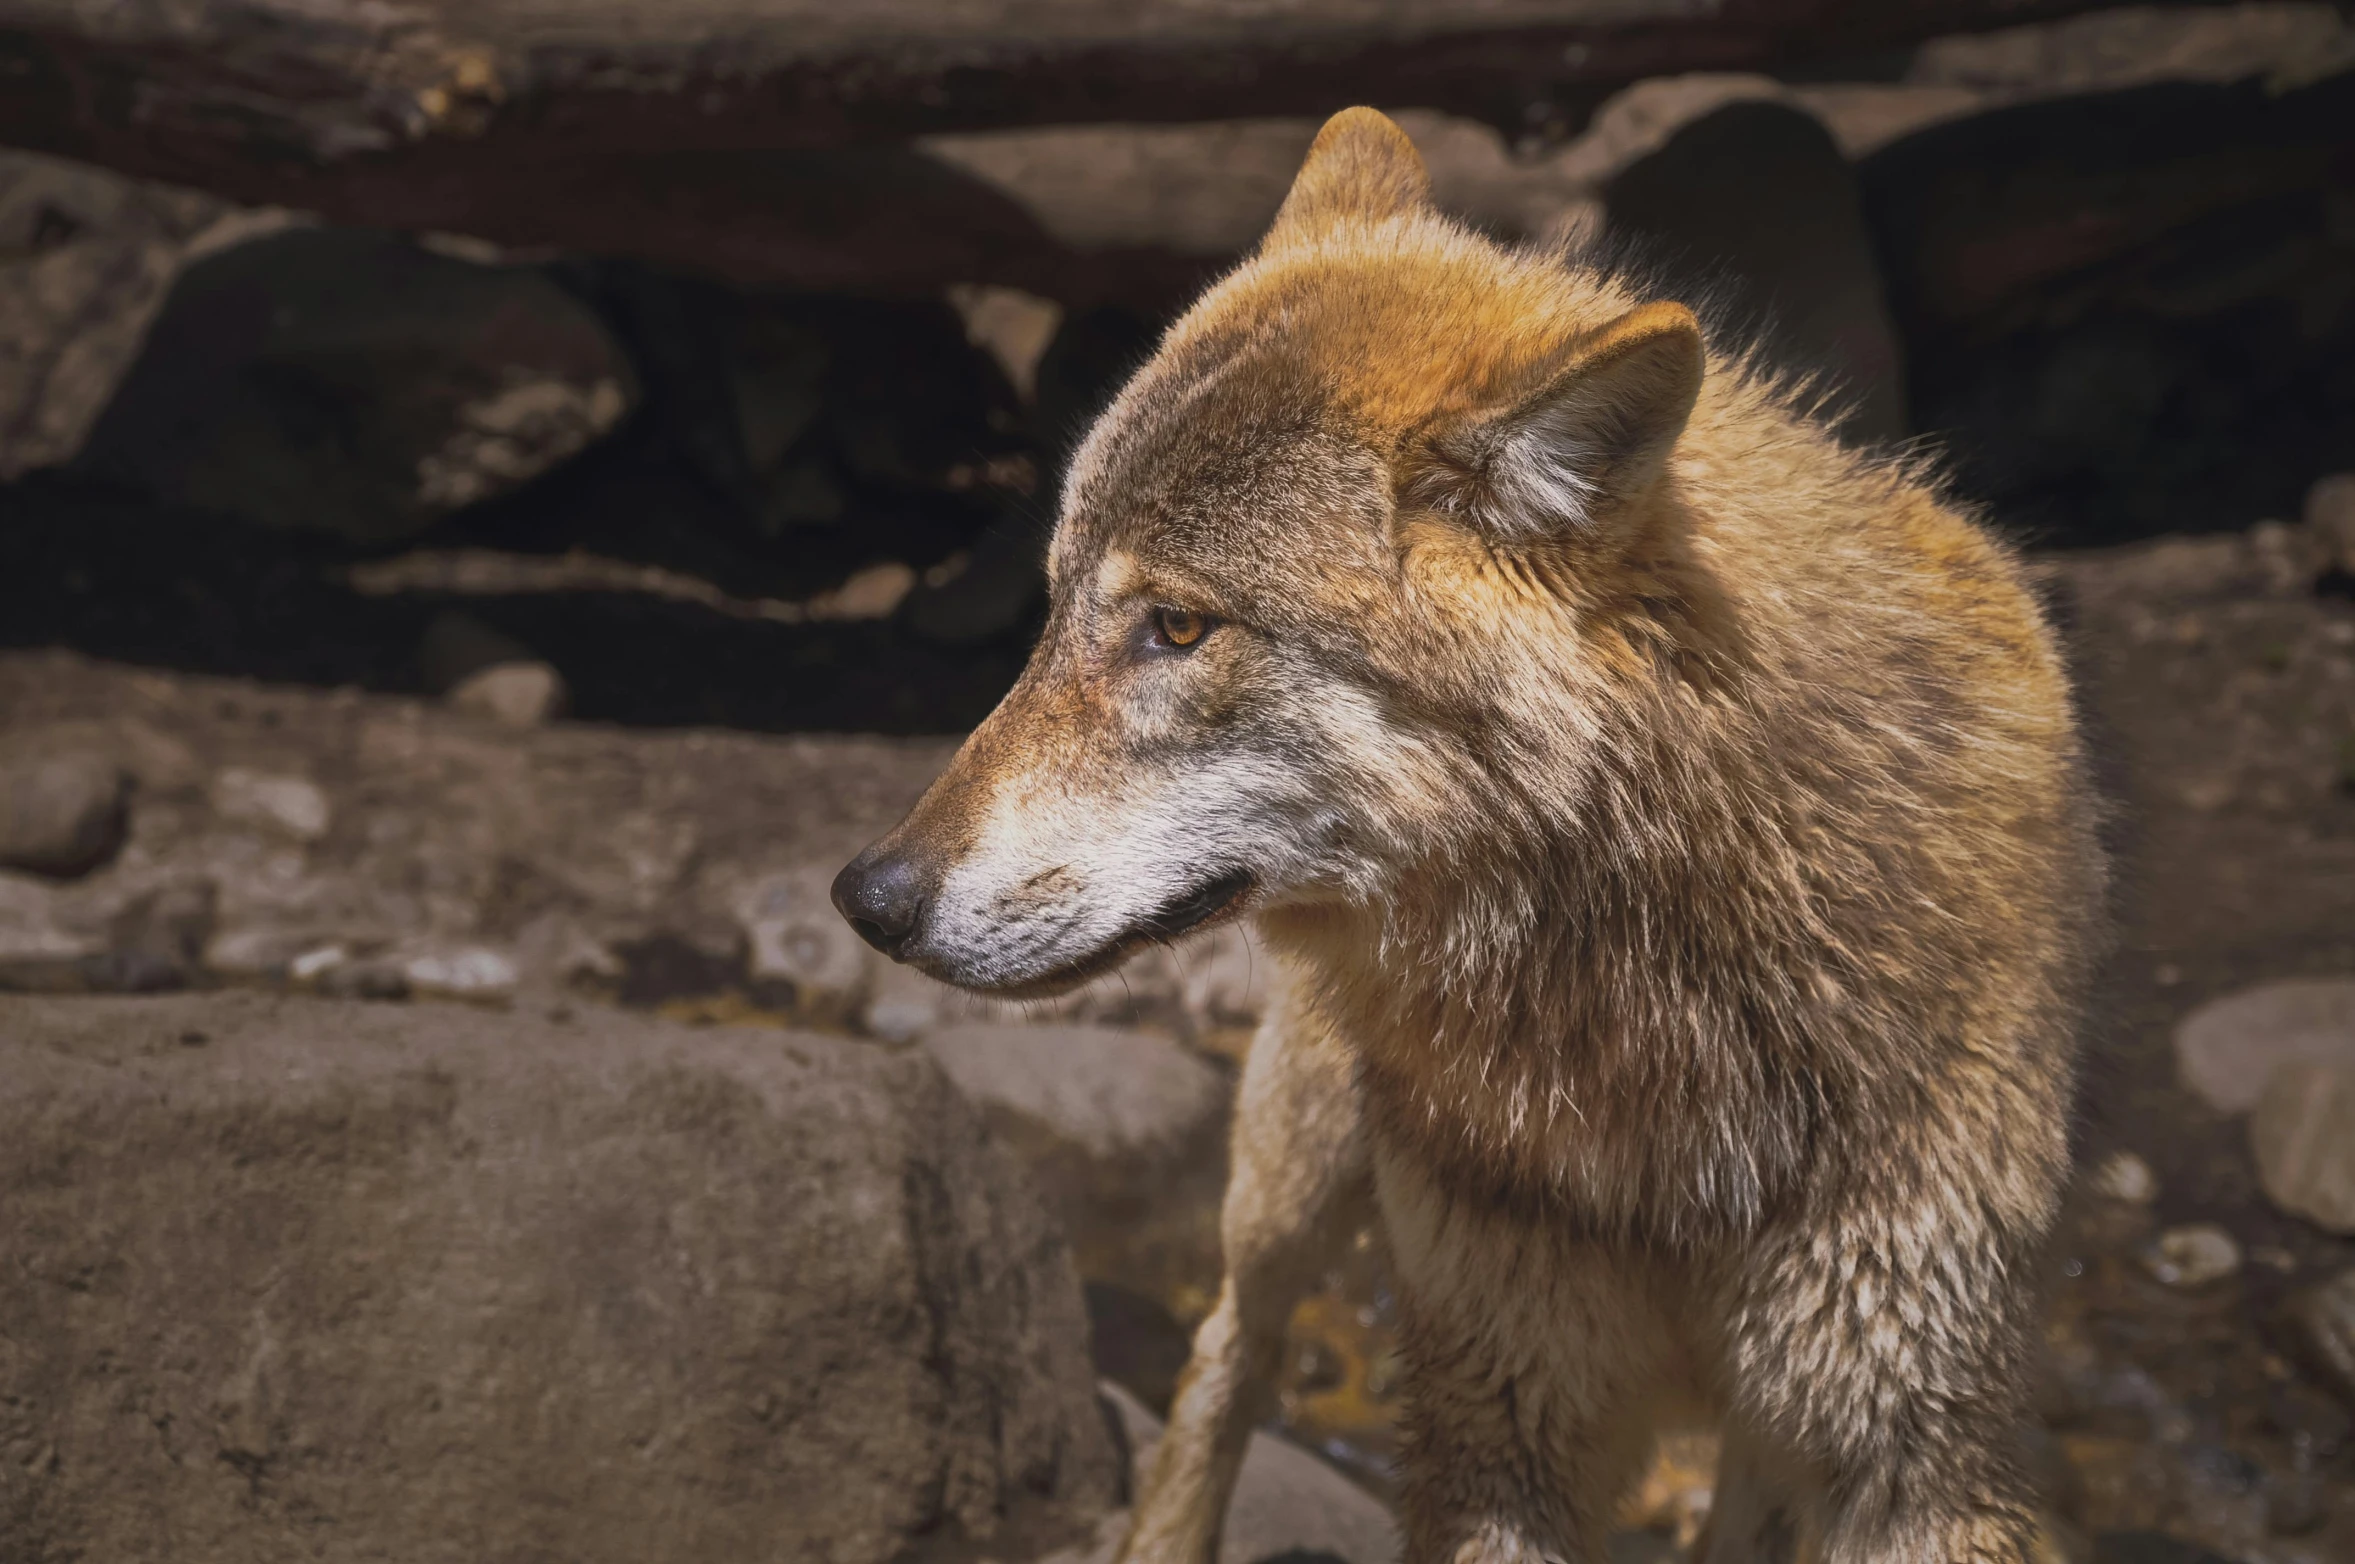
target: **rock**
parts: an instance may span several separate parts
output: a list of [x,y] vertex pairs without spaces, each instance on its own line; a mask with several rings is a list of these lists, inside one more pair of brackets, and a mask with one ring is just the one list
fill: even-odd
[[2065,547],[2243,523],[2294,512],[2309,477],[2343,463],[2332,434],[2355,410],[2355,389],[2316,380],[2355,351],[2355,296],[2328,306],[2294,330],[2251,333],[2249,320],[2297,310],[2323,278],[2345,273],[2344,249],[2326,219],[2355,119],[2355,72],[2316,82],[2169,82],[1998,108],[1907,136],[1866,157],[1858,167],[1891,307],[1906,346],[1914,424],[1940,432],[1959,487]]
[[2179,1076],[2185,1085],[2213,1107],[2232,1114],[2254,1108],[2275,1068],[2291,1061],[2311,1059],[2355,1059],[2355,978],[2277,981],[2238,992],[2199,1007],[2178,1024],[2173,1038]]
[[459,681],[448,693],[445,700],[454,711],[517,728],[537,727],[563,714],[569,697],[562,675],[549,663],[534,660],[496,664],[478,671]]
[[83,470],[181,505],[371,544],[397,540],[550,470],[613,430],[637,398],[627,359],[588,307],[534,270],[473,265],[396,238],[358,231],[307,228],[273,235],[202,257],[182,273],[118,394],[99,420],[78,462]]
[[0,866],[67,880],[86,875],[114,857],[124,843],[129,827],[129,777],[117,763],[96,753],[29,754],[0,763]]
[[2355,1059],[2292,1061],[2276,1068],[2249,1122],[2250,1139],[2263,1189],[2276,1206],[2338,1234],[2355,1234]]
[[224,203],[207,196],[132,180],[48,157],[0,151],[0,484],[73,458],[132,361],[190,246],[230,213]]
[[113,992],[150,993],[186,987],[199,969],[218,922],[219,888],[211,879],[198,879],[166,884],[126,905],[112,920],[108,953],[101,959],[94,986]]
[[2089,1175],[2088,1186],[2095,1193],[2105,1198],[2126,1204],[2147,1206],[2156,1200],[2159,1190],[2158,1178],[2146,1160],[2131,1151],[2119,1150],[2104,1158]]
[[2349,1408],[2355,1408],[2355,1269],[2346,1269],[2327,1281],[2306,1286],[2293,1293],[2284,1308],[2289,1337],[2299,1356],[2326,1382]]
[[976,346],[989,353],[1024,402],[1034,399],[1039,362],[1062,324],[1064,312],[1060,304],[1016,289],[983,285],[959,284],[951,286],[948,297],[963,319],[968,337]]
[[1842,428],[1858,440],[1891,440],[1908,433],[1903,358],[1883,294],[1872,236],[1864,220],[1856,174],[1817,119],[1786,104],[1746,100],[1727,105],[1682,127],[1661,147],[1618,174],[1605,193],[1609,232],[1636,249],[1674,293],[1699,301],[1706,297],[1759,323],[1767,362],[1794,375],[1819,377],[1847,409]]
[[333,815],[325,792],[308,779],[291,775],[265,773],[234,766],[219,773],[210,790],[211,805],[224,818],[238,823],[264,827],[302,842],[315,842],[326,835]]
[[886,619],[892,615],[915,587],[918,578],[911,567],[898,561],[884,561],[858,569],[836,587],[805,600],[805,611],[811,620],[839,622]]
[[2241,1246],[2226,1230],[2212,1224],[2194,1224],[2166,1229],[2138,1256],[2147,1272],[2160,1282],[2174,1288],[2191,1289],[2202,1287],[2236,1274],[2242,1266]]
[[519,978],[515,961],[502,951],[480,946],[462,946],[416,953],[401,963],[399,969],[411,992],[469,999],[497,999],[513,992]]
[[789,984],[799,1014],[839,1016],[855,1009],[864,997],[875,955],[832,907],[830,872],[809,867],[770,874],[744,885],[733,898],[738,923],[748,944],[747,973],[757,982]]
[[2318,555],[2322,579],[2355,586],[2355,473],[2339,473],[2320,479],[2309,488],[2303,508],[2303,521],[2310,541]]
[[[1246,1450],[1217,1554],[1223,1564],[1271,1564],[1275,1561],[1315,1559],[1350,1564],[1388,1564],[1400,1556],[1397,1526],[1384,1506],[1317,1458],[1270,1433],[1254,1431]],[[1105,1383],[1100,1392],[1114,1410],[1132,1456],[1132,1492],[1146,1471],[1162,1433],[1162,1422],[1119,1384]]]
[[427,1011],[218,994],[166,1000],[0,1001],[0,1181],[10,1212],[12,1262],[0,1279],[10,1349],[0,1355],[0,1491],[12,1553],[190,1564],[302,1557],[822,1559],[882,1564],[952,1540],[998,1558],[1030,1558],[1091,1535],[1114,1501],[1118,1470],[1083,1352],[1084,1314],[1065,1246],[965,1105],[923,1058],[802,1034],[689,1030],[597,1010],[561,1022],[453,1007]]
[[2311,1535],[2328,1522],[2331,1512],[2331,1491],[2323,1482],[2311,1474],[2276,1475],[2267,1485],[2265,1495],[2265,1522],[2267,1531],[2274,1536],[2293,1537]]
[[968,1024],[942,1028],[925,1038],[925,1049],[1039,1177],[1073,1222],[1126,1202],[1148,1202],[1207,1165],[1214,1166],[1231,1099],[1231,1084],[1218,1068],[1174,1043],[1142,1033],[1075,1025]]

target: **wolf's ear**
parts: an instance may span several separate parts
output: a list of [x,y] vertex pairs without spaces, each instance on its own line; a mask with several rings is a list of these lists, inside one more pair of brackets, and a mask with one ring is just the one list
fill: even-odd
[[1501,541],[1524,541],[1594,529],[1655,481],[1691,413],[1703,378],[1704,350],[1698,323],[1689,308],[1666,302],[1642,305],[1570,345],[1531,378],[1531,388],[1503,408],[1434,432],[1407,487],[1411,501],[1462,516]]
[[1429,203],[1429,177],[1422,158],[1404,132],[1390,118],[1371,108],[1353,107],[1333,115],[1320,130],[1262,246],[1270,250],[1313,239],[1345,220],[1374,221],[1420,209]]

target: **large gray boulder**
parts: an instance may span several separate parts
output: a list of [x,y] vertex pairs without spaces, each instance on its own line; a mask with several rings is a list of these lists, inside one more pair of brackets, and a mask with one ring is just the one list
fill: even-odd
[[1092,1388],[1080,1299],[1063,1242],[961,1099],[923,1058],[795,1033],[684,1030],[599,1011],[576,1019],[220,995],[212,998],[0,1001],[0,1191],[12,1240],[0,1292],[0,1552],[12,1558],[240,1564],[278,1559],[883,1561],[941,1548],[1030,1557],[1089,1537],[1117,1496],[1116,1458]]

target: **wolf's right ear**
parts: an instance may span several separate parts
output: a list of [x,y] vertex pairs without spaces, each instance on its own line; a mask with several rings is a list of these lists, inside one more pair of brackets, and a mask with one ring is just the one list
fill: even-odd
[[1345,220],[1375,221],[1421,209],[1429,202],[1429,174],[1417,149],[1396,123],[1373,108],[1352,107],[1333,115],[1319,132],[1261,247],[1266,251],[1313,240]]

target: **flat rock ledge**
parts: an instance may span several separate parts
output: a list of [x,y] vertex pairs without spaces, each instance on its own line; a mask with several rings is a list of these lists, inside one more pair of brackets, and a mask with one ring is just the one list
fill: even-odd
[[788,1032],[682,1028],[600,1010],[530,1014],[231,994],[0,1002],[0,1189],[12,1241],[0,1301],[0,1549],[10,1557],[237,1564],[303,1558],[877,1561],[938,1556],[1035,1558],[1093,1537],[1120,1496],[1118,1457],[1091,1382],[1083,1307],[1064,1241],[968,1105],[922,1054]]

